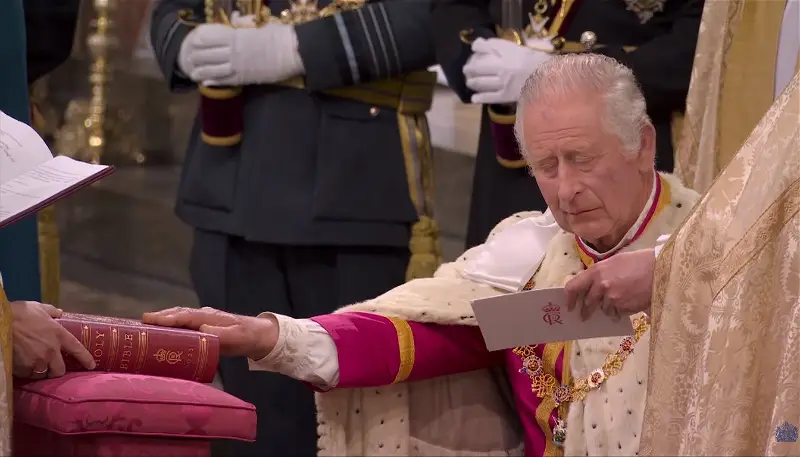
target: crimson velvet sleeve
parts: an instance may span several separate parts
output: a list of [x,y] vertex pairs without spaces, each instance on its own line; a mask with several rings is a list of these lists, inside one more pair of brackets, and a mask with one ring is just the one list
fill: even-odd
[[375,387],[401,382],[425,379],[495,366],[503,362],[503,352],[489,352],[486,348],[479,328],[474,326],[445,325],[417,323],[368,313],[344,313],[314,317],[314,321],[321,325],[333,339],[337,347],[339,366],[339,381],[336,387],[345,388]]

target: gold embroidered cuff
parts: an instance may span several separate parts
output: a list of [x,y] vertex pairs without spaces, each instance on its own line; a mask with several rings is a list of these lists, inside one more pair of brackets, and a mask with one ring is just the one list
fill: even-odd
[[516,120],[515,114],[499,114],[489,105],[488,112],[491,121],[498,124],[505,125],[513,125]]
[[415,347],[412,329],[407,321],[395,318],[388,318],[394,326],[397,333],[399,350],[400,361],[398,371],[393,384],[402,382],[408,379],[413,369],[415,358]]

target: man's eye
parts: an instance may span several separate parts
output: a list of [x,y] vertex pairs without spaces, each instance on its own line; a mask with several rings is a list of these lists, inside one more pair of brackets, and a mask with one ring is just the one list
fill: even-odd
[[557,169],[557,164],[549,163],[545,164],[540,164],[536,167],[538,168],[540,172],[549,174],[553,172]]

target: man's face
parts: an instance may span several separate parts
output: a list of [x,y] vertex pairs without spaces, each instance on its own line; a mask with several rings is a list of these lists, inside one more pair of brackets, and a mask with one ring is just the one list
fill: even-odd
[[652,175],[655,133],[649,124],[643,131],[643,139],[640,153],[633,158],[624,154],[621,142],[617,136],[606,132],[601,118],[605,113],[605,104],[598,94],[575,93],[568,97],[550,100],[546,103],[531,104],[525,108],[523,131],[532,172],[545,199],[560,227],[596,245],[610,247],[621,239],[638,217],[651,189],[648,175]]

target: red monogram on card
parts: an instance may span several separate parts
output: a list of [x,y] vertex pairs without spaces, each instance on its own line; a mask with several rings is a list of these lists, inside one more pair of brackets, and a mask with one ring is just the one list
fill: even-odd
[[559,324],[563,324],[560,313],[561,311],[559,305],[554,305],[549,301],[548,304],[542,308],[543,314],[543,321],[552,326],[552,325]]

